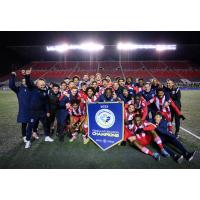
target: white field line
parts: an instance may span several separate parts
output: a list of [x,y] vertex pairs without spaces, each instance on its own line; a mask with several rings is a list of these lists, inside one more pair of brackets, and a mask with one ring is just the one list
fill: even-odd
[[[198,136],[190,131],[186,129],[181,126],[180,125],[180,129],[181,129],[189,134],[194,137],[198,139],[199,140],[200,140],[200,136]],[[173,122],[173,124],[174,124],[174,123]]]
[[200,140],[200,137],[193,133],[182,127],[180,127],[180,128],[189,134],[196,138]]

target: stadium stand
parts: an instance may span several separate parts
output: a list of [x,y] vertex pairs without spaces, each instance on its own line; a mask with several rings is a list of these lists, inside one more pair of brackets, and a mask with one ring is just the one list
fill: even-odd
[[[60,81],[67,77],[72,77],[75,75],[81,76],[81,77],[85,74],[94,74],[98,72],[102,74],[103,76],[110,75],[113,79],[117,77],[125,77],[130,76],[134,78],[138,78],[141,77],[145,79],[156,78],[161,81],[169,78],[173,79],[178,82],[182,79],[186,79],[189,81],[200,81],[200,67],[191,62],[186,60],[176,61],[157,61],[64,61],[35,61],[31,63],[24,68],[33,67],[32,76],[34,80],[39,77],[45,79],[49,81]],[[1,77],[1,81],[4,81],[8,79],[9,75],[5,75],[7,76]],[[20,78],[20,74],[21,69],[17,69],[17,74]]]

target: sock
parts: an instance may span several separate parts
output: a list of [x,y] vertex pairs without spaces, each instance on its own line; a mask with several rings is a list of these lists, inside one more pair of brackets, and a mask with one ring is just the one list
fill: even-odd
[[163,147],[164,148],[161,140],[160,137],[158,137],[158,136],[154,138],[154,142],[156,142],[156,143],[162,151]]
[[143,147],[142,147],[141,151],[146,154],[151,155],[149,156],[153,156],[153,152],[148,149],[149,148]]

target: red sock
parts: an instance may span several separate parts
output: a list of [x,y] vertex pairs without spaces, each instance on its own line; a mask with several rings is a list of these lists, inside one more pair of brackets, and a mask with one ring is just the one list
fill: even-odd
[[148,149],[149,148],[143,147],[142,147],[141,151],[146,154],[151,155],[149,156],[153,156],[153,152]]
[[163,145],[161,140],[160,137],[159,138],[158,136],[154,138],[154,142],[156,142],[156,144],[161,148],[159,149],[163,149]]

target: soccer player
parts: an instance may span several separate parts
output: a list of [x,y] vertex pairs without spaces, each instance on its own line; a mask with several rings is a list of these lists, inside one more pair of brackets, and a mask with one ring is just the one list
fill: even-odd
[[[167,80],[167,86],[169,94],[172,99],[177,107],[178,107],[179,110],[181,110],[181,93],[180,88],[175,86],[174,82],[171,80]],[[175,119],[175,134],[178,138],[179,134],[180,126],[180,118],[174,110],[172,108],[171,113],[171,120],[172,122],[174,117]]]
[[170,97],[167,101],[167,97],[164,93],[163,88],[159,88],[158,87],[156,96],[147,102],[147,104],[148,106],[153,103],[156,105],[157,111],[159,111],[166,120],[167,120],[168,124],[168,131],[172,133],[172,129],[171,116],[171,111],[169,106],[171,106],[180,118],[184,120],[185,118],[182,114],[181,112],[174,103],[172,99]]
[[[17,121],[19,123],[21,123],[21,129],[23,140],[25,143],[26,141],[26,132],[27,124],[29,120],[29,107],[30,95],[30,91],[27,87],[25,78],[23,78],[20,86],[16,86],[15,82],[16,80],[16,73],[14,72],[12,72],[9,81],[9,88],[16,93],[18,101],[19,108],[18,112]],[[22,70],[22,74],[25,75],[25,70]]]
[[[164,145],[166,150],[176,162],[180,163],[183,161],[183,157],[190,162],[193,158],[195,154],[195,150],[194,152],[189,152],[180,141],[177,140],[176,136],[167,131],[167,122],[162,116],[160,113],[157,113],[155,116],[155,122],[156,128],[155,130],[156,132],[160,137]],[[167,144],[171,144],[178,149],[181,153],[181,155],[177,154],[179,153],[174,153],[172,149],[168,146],[165,145]]]
[[98,93],[99,93],[99,87],[97,81],[93,81],[91,85],[94,89],[95,94]]
[[150,150],[146,147],[148,145],[154,141],[158,146],[160,149],[162,155],[166,157],[168,157],[170,156],[163,146],[162,142],[160,138],[155,131],[156,126],[153,124],[147,121],[143,122],[141,117],[140,115],[136,115],[134,119],[133,130],[134,131],[128,131],[128,129],[125,133],[125,141],[127,140],[141,151],[146,154],[151,156],[155,159],[160,161],[160,157],[159,153],[155,153]]
[[100,97],[98,99],[99,102],[110,102],[119,101],[120,100],[117,96],[112,90],[111,88],[106,88],[104,94],[100,95]]
[[120,101],[124,101],[124,104],[127,104],[132,98],[132,96],[129,92],[128,88],[124,88],[123,91],[122,95],[121,95],[118,97],[122,100]]
[[69,108],[70,120],[70,131],[72,135],[71,139],[68,141],[72,142],[77,139],[78,133],[83,131],[83,141],[86,145],[89,140],[88,135],[88,130],[87,126],[88,125],[84,126],[88,123],[84,123],[86,118],[86,109],[85,105],[80,102],[80,100],[76,99],[75,99],[71,101],[71,107]]
[[82,99],[86,98],[87,96],[86,92],[87,86],[86,82],[81,82],[81,89],[79,90],[79,94]]
[[[144,89],[141,93],[140,91],[140,93],[142,96],[146,101],[147,103],[150,99],[154,98],[155,95],[156,97],[156,91],[151,88],[151,84],[152,83],[148,82],[146,84],[145,82]],[[147,118],[149,117],[149,113],[151,113],[153,119],[156,113],[156,109],[157,111],[155,104],[152,104],[148,106],[148,113]]]
[[113,89],[115,93],[119,98],[120,94],[121,96],[123,92],[123,87],[120,87],[118,82],[116,81],[114,81],[113,84]]
[[46,88],[46,84],[44,80],[43,79],[39,79],[36,81],[36,85],[33,85],[30,80],[30,76],[31,72],[29,71],[27,72],[26,70],[26,75],[25,77],[27,86],[30,90],[30,95],[29,106],[30,110],[29,121],[27,129],[26,138],[27,141],[25,145],[25,148],[30,148],[31,144],[30,140],[32,135],[32,131],[34,126],[38,121],[39,120],[43,125],[45,136],[45,142],[53,142],[54,140],[50,137],[49,136],[49,124],[47,120],[49,120],[46,118],[50,117],[49,103],[49,99]]

